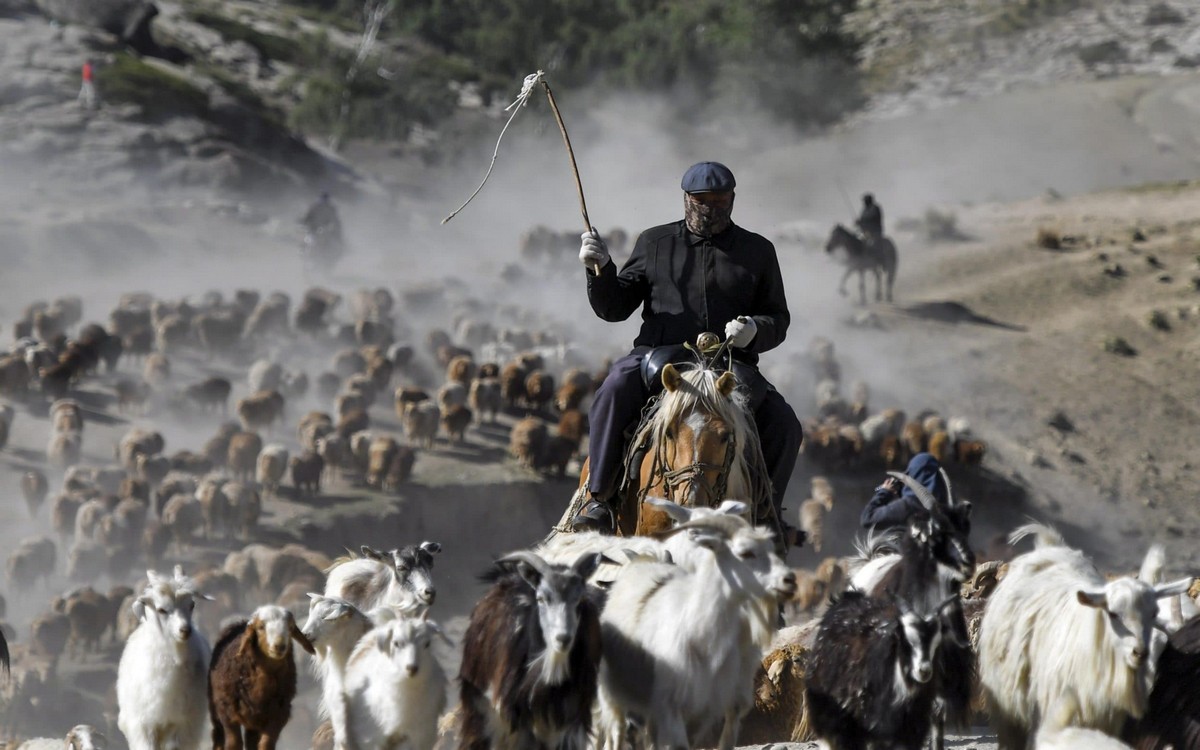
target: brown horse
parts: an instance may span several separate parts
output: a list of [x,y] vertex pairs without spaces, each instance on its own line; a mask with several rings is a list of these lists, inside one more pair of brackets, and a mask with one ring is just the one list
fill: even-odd
[[857,272],[859,276],[860,304],[866,305],[866,293],[865,272],[870,271],[874,273],[876,284],[876,301],[882,301],[883,297],[881,286],[883,277],[886,273],[886,300],[892,302],[892,290],[897,268],[897,252],[894,244],[888,237],[882,237],[876,242],[868,242],[838,223],[833,229],[826,246],[826,252],[831,254],[838,249],[843,250],[841,262],[848,267],[839,285],[839,293],[846,297],[845,285],[851,274]]
[[[620,535],[645,535],[667,530],[672,524],[669,516],[645,500],[649,498],[665,498],[685,507],[716,507],[725,499],[744,500],[751,508],[751,523],[775,525],[768,474],[744,389],[737,389],[735,375],[701,366],[678,368],[668,363],[660,371],[665,393],[653,403],[632,441],[626,468],[629,477],[617,499],[617,524]],[[588,470],[585,462],[575,500],[558,529],[563,530],[586,494]]]

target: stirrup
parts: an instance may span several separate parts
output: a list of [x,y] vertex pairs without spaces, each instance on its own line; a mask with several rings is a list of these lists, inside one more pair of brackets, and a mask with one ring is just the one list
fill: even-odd
[[603,501],[593,498],[571,520],[570,524],[573,531],[596,531],[607,534],[611,534],[615,531],[613,514],[611,508]]

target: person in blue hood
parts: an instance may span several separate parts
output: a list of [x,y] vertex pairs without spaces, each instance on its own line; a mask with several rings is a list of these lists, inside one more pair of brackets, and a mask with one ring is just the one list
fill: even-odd
[[[911,515],[927,512],[912,490],[893,477],[889,477],[875,491],[874,495],[862,512],[860,520],[863,527],[881,530],[905,525]],[[939,471],[941,465],[930,453],[924,452],[915,455],[909,463],[905,473],[915,479],[932,493],[940,505],[945,506],[947,502],[947,490]]]

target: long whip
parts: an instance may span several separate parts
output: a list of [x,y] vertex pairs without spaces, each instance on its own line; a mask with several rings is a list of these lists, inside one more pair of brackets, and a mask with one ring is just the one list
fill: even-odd
[[[569,156],[580,205],[581,214],[584,222],[585,232],[594,231],[589,219],[581,180],[576,160],[562,116],[551,89],[542,70],[525,77],[521,91],[516,99],[504,111],[513,111],[498,138],[488,170],[480,184],[464,203],[442,220],[441,224],[446,224],[468,205],[481,190],[489,178],[497,161],[500,144],[506,132],[520,110],[527,105],[535,87],[539,84],[543,87],[561,133]],[[598,275],[600,271],[598,264],[593,264],[592,271]]]

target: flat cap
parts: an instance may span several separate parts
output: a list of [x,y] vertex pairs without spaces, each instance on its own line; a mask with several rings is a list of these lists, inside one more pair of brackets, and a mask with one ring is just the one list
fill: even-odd
[[695,164],[688,169],[683,176],[681,183],[682,190],[688,193],[711,192],[728,192],[734,190],[736,183],[733,174],[726,165],[716,162],[707,161]]

